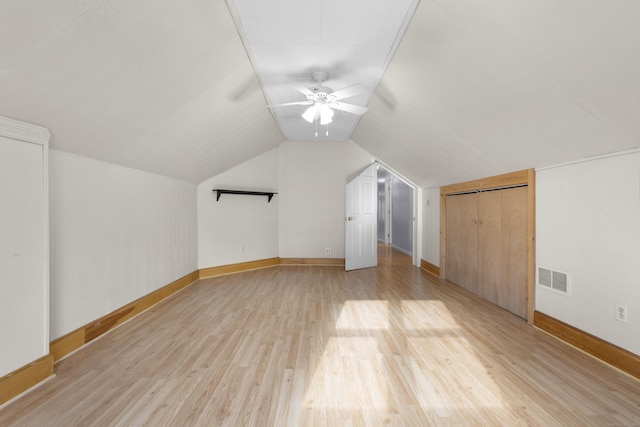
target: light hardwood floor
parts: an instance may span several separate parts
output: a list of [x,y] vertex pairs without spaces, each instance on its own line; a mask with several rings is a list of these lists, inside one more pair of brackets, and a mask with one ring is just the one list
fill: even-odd
[[282,266],[202,280],[57,364],[57,378],[0,410],[0,426],[211,426],[362,426],[401,425],[405,426],[490,425],[583,426],[640,425],[640,383],[530,327],[523,320],[455,286],[434,279],[427,273],[410,265],[408,257],[383,247],[380,267],[345,273],[342,267]]

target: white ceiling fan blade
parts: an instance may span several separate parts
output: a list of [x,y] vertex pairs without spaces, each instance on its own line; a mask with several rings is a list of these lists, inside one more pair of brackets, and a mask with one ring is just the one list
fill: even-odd
[[331,96],[338,100],[355,96],[367,93],[369,91],[365,87],[360,84],[356,84],[345,88],[331,93]]
[[294,102],[278,104],[272,104],[266,105],[269,107],[279,107],[284,106],[303,105],[311,105],[314,103],[311,101],[302,101],[298,102]]
[[332,108],[354,114],[361,115],[367,112],[368,108],[356,105],[339,102],[333,102],[330,104],[331,108]]
[[297,82],[294,82],[294,88],[306,96],[314,96],[314,93],[308,88],[301,84]]

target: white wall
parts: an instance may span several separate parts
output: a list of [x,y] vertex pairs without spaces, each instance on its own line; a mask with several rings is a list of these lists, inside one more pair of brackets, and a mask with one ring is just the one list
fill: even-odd
[[[285,258],[297,257],[310,258],[344,258],[345,254],[344,246],[345,240],[344,233],[345,185],[373,161],[370,155],[349,143],[339,142],[307,142],[289,141],[280,145],[279,214],[279,238],[280,257]],[[332,253],[325,256],[324,248],[332,248]]]
[[[536,180],[537,264],[568,273],[571,279],[572,296],[558,294],[540,286],[536,287],[536,310],[558,319],[635,353],[640,353],[640,151],[562,166],[538,170]],[[615,320],[616,304],[626,304],[628,309],[628,324]]]
[[440,187],[423,189],[422,196],[422,219],[422,259],[436,266],[439,266],[440,260]]
[[57,151],[50,149],[51,320],[51,340],[59,337],[179,278],[197,269],[196,186],[185,182]]
[[[278,191],[278,148],[275,148],[240,165],[205,181],[198,186],[198,267],[203,268],[274,257],[278,257],[278,209],[281,196],[276,194],[269,204],[266,196],[221,195],[220,201],[216,201],[216,195],[212,190],[216,188],[255,191]],[[241,252],[241,245],[245,250]]]

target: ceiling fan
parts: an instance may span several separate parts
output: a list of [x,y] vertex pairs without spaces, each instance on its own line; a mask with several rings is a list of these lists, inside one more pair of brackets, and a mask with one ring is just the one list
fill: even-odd
[[363,94],[367,92],[366,88],[359,84],[356,84],[334,92],[331,88],[321,85],[328,77],[328,72],[322,71],[315,71],[311,74],[313,80],[318,84],[314,87],[308,88],[296,82],[295,88],[307,97],[305,101],[285,103],[281,104],[269,105],[271,107],[302,105],[309,106],[301,116],[310,123],[320,120],[320,124],[325,125],[331,123],[334,113],[333,109],[344,111],[353,114],[362,115],[368,110],[366,107],[340,102],[343,99]]

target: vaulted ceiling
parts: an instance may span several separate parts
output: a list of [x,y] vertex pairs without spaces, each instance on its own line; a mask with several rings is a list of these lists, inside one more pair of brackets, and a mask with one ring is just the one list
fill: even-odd
[[[640,3],[635,0],[421,0],[383,76],[363,82],[373,93],[355,101],[368,103],[369,111],[354,123],[350,139],[420,186],[430,187],[532,167],[539,167],[611,152],[640,147],[640,15]],[[281,144],[285,139],[280,118],[266,107],[269,81],[275,78],[256,66],[257,59],[235,4],[217,0],[135,0],[4,0],[0,6],[0,115],[44,125],[50,129],[52,148],[197,183]],[[296,28],[279,28],[292,39],[295,52],[327,51],[325,45],[353,39],[357,28],[363,34],[377,34],[357,20],[370,16],[357,8],[382,6],[394,0],[311,0],[298,3],[297,12],[320,21],[315,30],[331,36],[307,40],[304,22]],[[337,62],[298,53],[287,60],[274,56],[274,70],[289,69],[289,78],[336,65],[344,76],[354,71],[349,61]],[[339,25],[316,11],[334,9],[343,15]],[[283,5],[285,0],[261,0],[263,11],[265,4]],[[270,47],[274,51],[288,49],[284,44]],[[343,84],[355,83],[364,78],[352,77]],[[302,120],[296,126],[310,125]]]
[[[297,87],[309,88],[321,85],[338,93],[345,90],[356,95],[340,99],[339,103],[346,103],[349,110],[352,105],[361,107],[366,105],[390,61],[418,4],[418,0],[373,1],[369,0],[329,0],[317,1],[281,0],[233,0],[230,6],[268,102],[276,120],[286,139],[294,141],[317,140],[345,141],[350,138],[359,120],[359,115],[333,108],[333,121],[325,127],[316,119],[311,125],[300,117],[309,105],[286,105],[292,102],[309,102]],[[362,89],[362,94],[351,90],[354,86]],[[321,79],[311,78],[320,75]]]

